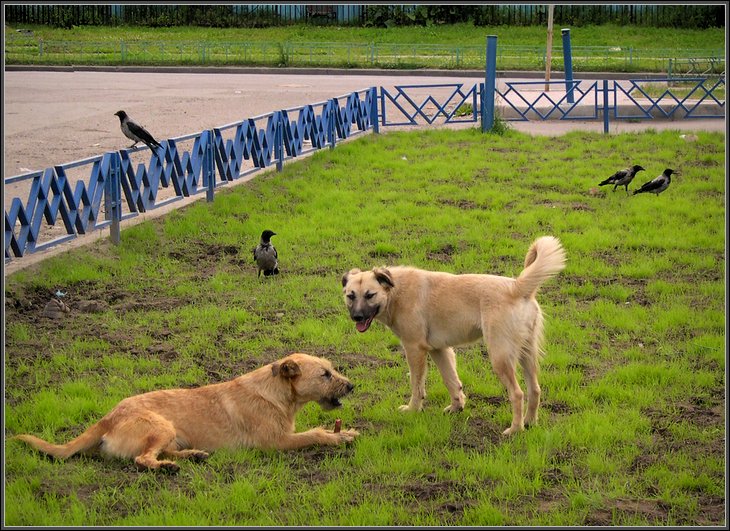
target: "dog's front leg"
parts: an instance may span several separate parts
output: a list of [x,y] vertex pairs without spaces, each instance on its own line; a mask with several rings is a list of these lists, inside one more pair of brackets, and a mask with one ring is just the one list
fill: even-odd
[[425,385],[427,360],[426,355],[426,351],[416,344],[407,344],[403,343],[409,368],[411,389],[411,397],[409,403],[399,407],[399,411],[421,411],[426,396]]
[[355,430],[343,430],[337,433],[321,427],[302,432],[292,433],[282,437],[274,443],[275,448],[281,450],[287,450],[298,449],[314,445],[338,445],[352,442],[359,432]]
[[451,399],[451,404],[444,409],[445,412],[458,412],[463,411],[466,399],[463,391],[463,387],[456,370],[456,356],[453,348],[432,350],[430,354],[437,366],[441,374],[443,381],[449,392]]

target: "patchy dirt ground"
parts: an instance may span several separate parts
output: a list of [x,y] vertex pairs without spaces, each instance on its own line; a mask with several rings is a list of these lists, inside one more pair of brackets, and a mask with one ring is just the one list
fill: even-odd
[[[55,318],[44,316],[45,306],[56,296],[48,289],[35,289],[18,292],[6,291],[6,322],[31,324],[38,328],[38,333],[22,342],[9,340],[6,344],[6,366],[13,370],[24,364],[31,367],[51,356],[40,338],[61,328],[71,336],[87,334],[86,314],[111,310],[122,316],[128,312],[171,309],[189,303],[183,298],[160,297],[155,293],[135,294],[87,282],[67,287],[63,300],[70,310]],[[652,441],[631,464],[632,470],[638,476],[654,464],[666,462],[667,456],[677,452],[723,459],[725,448],[723,439],[718,438],[699,445],[696,441],[689,443],[672,435],[671,426],[681,421],[703,428],[724,429],[725,410],[724,389],[718,386],[710,397],[689,397],[674,405],[669,415],[666,410],[648,409],[644,413],[652,422]],[[671,519],[683,525],[723,525],[725,521],[725,499],[718,497],[700,496],[697,517],[679,513],[673,505],[657,499],[631,499],[609,500],[602,507],[589,510],[582,525],[609,526],[637,517],[661,525]],[[414,512],[425,510],[438,515],[447,525],[458,525],[465,510],[478,505],[478,500],[468,488],[456,481],[439,479],[431,474],[405,485],[374,482],[362,486],[366,489],[386,495],[395,488]],[[521,511],[552,511],[565,503],[562,484],[588,472],[574,469],[572,454],[552,455],[555,465],[543,475],[544,487],[532,497],[520,500]],[[448,443],[449,447],[478,452],[486,445],[497,446],[504,444],[500,426],[490,417],[471,414],[465,422],[455,425]],[[325,466],[329,459],[354,452],[352,448],[315,448],[285,454],[300,481],[314,485],[324,484],[333,479],[335,473]],[[156,358],[166,363],[175,361],[179,355],[169,341],[173,331],[163,328],[154,332],[154,342],[149,348],[141,349],[135,346],[134,332],[101,333],[100,338],[138,358]],[[278,357],[273,351],[259,359],[236,360],[222,359],[198,361],[211,383],[228,379],[231,374],[247,372]],[[357,353],[322,352],[323,356],[337,359],[340,369],[346,373],[355,369],[370,371],[383,367],[406,366],[398,350],[392,359],[382,359]],[[132,463],[119,462],[111,472],[100,466],[98,474],[103,482],[105,474],[121,488],[136,482],[140,473]],[[365,433],[383,428],[361,416],[364,405],[378,398],[364,394],[353,406],[358,417],[351,426]],[[469,393],[468,398],[474,411],[502,407],[506,404],[506,397]],[[198,248],[200,262],[224,258],[235,264],[237,249],[218,246],[210,249]],[[542,405],[544,414],[559,416],[573,413],[568,405],[547,396]],[[189,478],[170,476],[164,480],[166,488],[190,494]],[[216,471],[216,481],[229,476],[231,482],[248,468],[248,464],[231,464],[229,469]],[[91,498],[101,485],[91,483],[72,490],[80,500]],[[70,438],[81,433],[85,426],[70,426],[58,431],[58,437]],[[121,519],[135,510],[120,501],[111,510]],[[592,380],[602,377],[600,371],[584,366],[584,377]],[[45,492],[52,496],[71,494],[58,491],[58,484],[45,486]],[[5,396],[9,405],[17,404],[19,394],[15,392]],[[27,386],[26,392],[37,392],[32,382],[16,382],[10,384]],[[450,254],[450,249],[441,249],[444,255]]]

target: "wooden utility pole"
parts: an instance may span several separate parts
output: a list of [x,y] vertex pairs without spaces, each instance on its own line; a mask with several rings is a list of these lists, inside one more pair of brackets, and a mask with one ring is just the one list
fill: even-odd
[[545,89],[546,93],[550,90],[549,85],[551,70],[552,52],[553,30],[553,23],[554,5],[550,4],[548,7],[548,23],[547,34],[546,57]]

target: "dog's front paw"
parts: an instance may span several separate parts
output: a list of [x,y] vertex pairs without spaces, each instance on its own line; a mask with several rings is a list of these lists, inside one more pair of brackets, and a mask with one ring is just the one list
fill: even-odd
[[508,436],[517,433],[524,430],[524,426],[510,426],[510,427],[503,431],[501,435]]
[[422,405],[414,405],[410,403],[408,404],[402,405],[398,407],[398,411],[405,412],[414,412],[421,411],[422,409]]
[[457,413],[463,411],[464,407],[464,404],[452,404],[448,406],[442,410],[447,413]]
[[343,444],[351,442],[360,434],[357,430],[347,429],[349,430],[343,430],[339,432],[332,434],[336,437],[339,444]]

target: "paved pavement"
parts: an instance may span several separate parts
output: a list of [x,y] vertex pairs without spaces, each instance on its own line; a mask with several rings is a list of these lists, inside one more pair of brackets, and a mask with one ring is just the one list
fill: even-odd
[[[266,69],[166,69],[162,71],[148,68],[108,69],[55,68],[43,70],[6,68],[3,83],[4,93],[3,130],[4,178],[113,151],[130,145],[121,133],[115,111],[124,109],[159,139],[172,138],[231,123],[277,110],[315,103],[373,86],[382,86],[391,91],[396,85],[413,85],[459,83],[472,87],[481,72],[383,71],[301,71]],[[725,119],[693,119],[689,120],[657,120],[610,122],[611,134],[646,129],[662,129],[726,131]],[[509,122],[515,130],[541,135],[558,135],[575,130],[603,132],[603,121],[551,121]],[[34,261],[58,251],[50,250],[31,254],[6,264],[5,274]],[[12,185],[3,185],[5,208],[13,197],[23,195],[23,191]],[[535,75],[522,77],[510,77],[511,81],[536,81]],[[501,78],[497,81],[502,91],[508,78]],[[67,248],[74,243],[58,246],[59,250]]]

